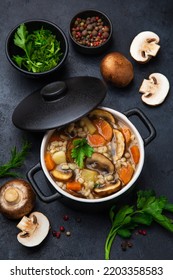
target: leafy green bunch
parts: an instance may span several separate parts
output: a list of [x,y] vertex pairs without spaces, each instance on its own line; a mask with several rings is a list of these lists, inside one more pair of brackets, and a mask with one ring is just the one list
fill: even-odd
[[17,30],[14,36],[14,44],[25,51],[23,56],[17,55],[13,56],[13,59],[20,68],[24,67],[29,71],[34,73],[47,71],[55,67],[59,63],[62,53],[60,47],[60,43],[52,33],[50,30],[46,30],[42,27],[40,30],[36,30],[29,34],[25,24],[21,24]]
[[163,212],[164,210],[168,211],[173,212],[173,204],[169,203],[165,196],[156,197],[155,192],[151,190],[145,191],[137,191],[137,200],[136,205],[131,205],[133,206],[126,205],[119,209],[119,210],[116,214],[114,205],[110,210],[110,217],[112,224],[112,226],[106,240],[105,245],[105,259],[110,259],[110,254],[111,248],[116,235],[118,235],[123,238],[129,238],[132,234],[133,230],[141,224],[146,226],[150,226],[154,220],[156,222],[172,233],[173,231],[173,220],[166,216]]

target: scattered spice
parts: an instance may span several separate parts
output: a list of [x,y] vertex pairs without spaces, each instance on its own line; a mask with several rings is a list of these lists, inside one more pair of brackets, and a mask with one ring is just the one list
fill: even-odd
[[60,226],[60,231],[62,232],[66,231],[65,230],[64,226]]
[[138,232],[138,233],[142,235],[146,235],[147,234],[146,230],[139,229]]
[[132,248],[133,247],[133,243],[130,241],[126,241],[128,240],[124,241],[121,243],[121,247],[124,252],[125,250],[126,252],[127,248]]
[[[71,232],[68,230],[69,231],[65,231],[65,227],[62,225],[60,226],[59,227],[59,231],[53,230],[52,229],[52,233],[53,237],[60,238],[61,234],[64,233],[66,233],[64,234],[68,237],[71,236]],[[69,216],[65,214],[63,217],[64,222],[65,221],[68,221],[69,220]],[[77,217],[76,220],[77,223],[80,223],[81,222],[81,218],[79,217]]]
[[104,24],[103,20],[98,16],[94,16],[92,17],[88,17],[85,19],[78,17],[75,21],[73,26],[71,30],[71,33],[74,40],[81,45],[89,47],[97,47],[107,41],[108,38],[110,34],[110,28]]
[[64,215],[63,219],[65,220],[63,221],[68,221],[69,220],[69,216],[68,215]]
[[58,230],[56,233],[56,238],[60,238],[61,234]]

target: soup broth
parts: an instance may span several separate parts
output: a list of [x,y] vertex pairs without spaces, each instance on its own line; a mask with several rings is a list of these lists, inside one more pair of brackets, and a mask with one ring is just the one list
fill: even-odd
[[95,109],[85,117],[62,128],[56,130],[50,138],[45,153],[45,164],[50,174],[55,181],[58,187],[75,196],[90,199],[99,198],[111,195],[120,190],[129,183],[133,176],[140,159],[140,150],[135,136],[128,126],[117,119],[108,111],[101,109]]

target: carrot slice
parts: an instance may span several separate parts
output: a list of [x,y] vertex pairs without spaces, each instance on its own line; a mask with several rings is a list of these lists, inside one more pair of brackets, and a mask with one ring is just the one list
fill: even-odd
[[99,134],[89,134],[87,138],[88,139],[88,143],[93,147],[97,147],[105,145],[106,142],[104,138]]
[[134,145],[130,147],[131,155],[132,153],[133,160],[135,164],[138,164],[140,157],[140,152],[138,146]]
[[118,172],[120,178],[123,183],[126,184],[130,181],[133,175],[134,171],[133,167],[129,164],[126,166],[124,166],[119,169]]
[[129,128],[125,127],[123,127],[122,130],[122,132],[126,141],[126,145],[127,144],[130,142],[131,138],[131,132]]
[[105,120],[100,118],[101,119],[96,119],[93,121],[97,128],[100,135],[101,134],[103,136],[106,141],[110,141],[112,139],[113,131],[113,130],[110,124]]
[[80,189],[82,188],[81,183],[74,181],[70,182],[69,181],[66,185],[66,188],[69,190],[78,191],[82,190]]
[[54,169],[55,165],[56,165],[52,158],[51,154],[48,152],[46,152],[45,157],[45,162],[46,166],[49,171],[53,169]]

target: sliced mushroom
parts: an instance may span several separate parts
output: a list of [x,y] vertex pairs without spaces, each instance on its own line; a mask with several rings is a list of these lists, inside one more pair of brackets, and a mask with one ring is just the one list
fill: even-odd
[[22,179],[12,179],[14,180],[7,181],[0,189],[0,212],[8,218],[11,219],[19,219],[25,215],[29,214],[32,210],[33,209],[35,204],[36,196],[30,184],[26,181]]
[[18,224],[17,226],[21,231],[17,236],[18,241],[23,245],[29,247],[37,246],[38,245],[44,240],[47,235],[49,231],[50,225],[49,221],[46,216],[39,212],[34,212],[30,214],[29,218],[25,216],[22,219]]
[[150,75],[148,80],[146,79],[144,79],[141,86],[139,90],[139,92],[143,93],[142,97],[141,97],[143,102],[147,104],[152,106],[156,106],[162,103],[165,99],[169,91],[170,86],[169,83],[168,79],[162,74],[158,73],[154,73]]
[[120,159],[123,155],[125,150],[125,139],[123,133],[117,129],[113,129],[113,133],[112,146],[113,158],[114,163],[116,163],[116,161]]
[[148,31],[144,31],[144,32],[139,33],[133,40],[130,47],[130,53],[133,58],[137,61],[141,63],[145,63],[149,61],[151,58],[156,56],[160,48],[160,47],[158,44],[160,40],[159,36],[153,32]]
[[93,191],[97,194],[97,195],[102,197],[107,196],[116,192],[120,190],[121,189],[121,185],[122,185],[120,180],[119,180],[113,184],[108,185],[101,187],[103,186],[99,187],[95,187]]
[[101,109],[96,109],[94,110],[89,113],[89,117],[93,118],[94,117],[98,118],[102,118],[106,120],[111,123],[115,123],[115,119],[113,115],[109,112]]
[[95,170],[104,174],[111,173],[113,173],[115,169],[114,165],[108,158],[101,154],[94,152],[91,157],[86,159],[86,167],[90,169]]
[[69,168],[67,164],[61,164],[57,166],[55,170],[54,168],[53,172],[52,170],[51,173],[55,179],[59,180],[60,181],[68,181],[73,175],[73,171]]

